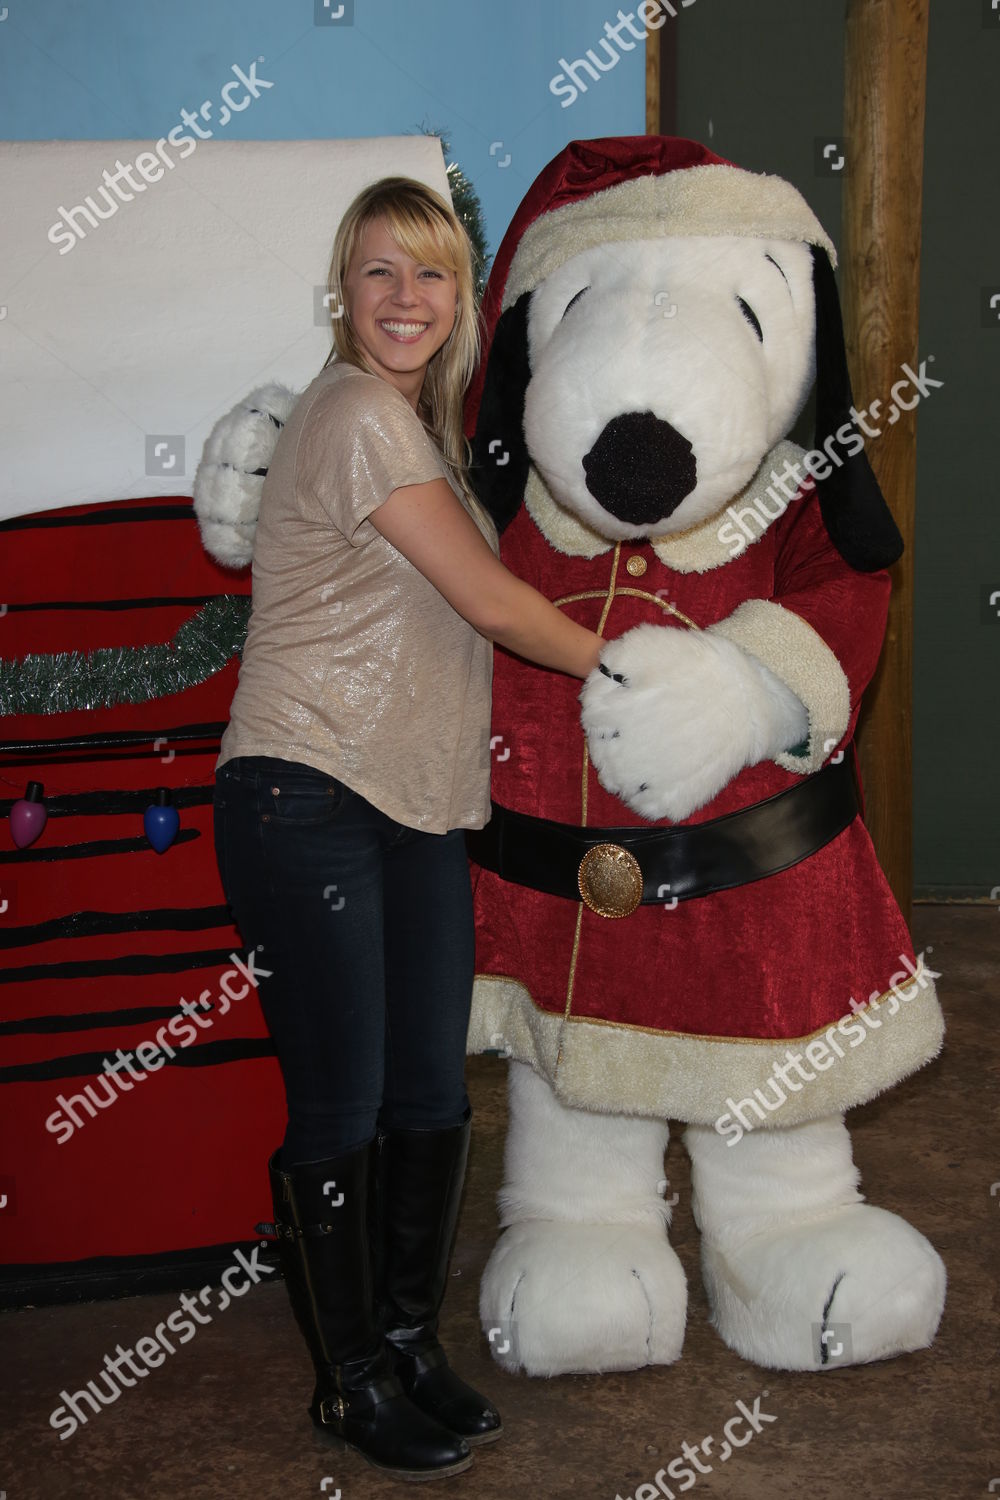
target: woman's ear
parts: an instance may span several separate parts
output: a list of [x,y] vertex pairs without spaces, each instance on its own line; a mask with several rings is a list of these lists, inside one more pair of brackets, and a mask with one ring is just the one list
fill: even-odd
[[840,465],[831,457],[831,474],[815,483],[825,528],[839,554],[858,572],[874,572],[889,566],[903,554],[904,543],[863,449],[849,458],[837,450],[844,442],[835,436],[845,425],[856,431],[851,414],[853,400],[846,356],[839,298],[832,264],[823,248],[812,245],[816,333],[816,449],[836,453]]
[[528,316],[532,294],[524,293],[498,320],[490,349],[472,446],[471,483],[478,498],[490,514],[500,533],[510,523],[522,502],[528,474],[529,459],[523,431],[525,395],[530,378],[528,350]]

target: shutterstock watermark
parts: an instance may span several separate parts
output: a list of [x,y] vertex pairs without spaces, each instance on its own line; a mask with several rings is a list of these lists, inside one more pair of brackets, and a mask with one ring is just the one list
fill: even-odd
[[[616,1496],[616,1500],[675,1500],[675,1496],[692,1488],[700,1476],[713,1472],[713,1463],[705,1461],[714,1447],[715,1439],[710,1434],[695,1446],[686,1441],[681,1446],[681,1454],[656,1472],[651,1481],[638,1486],[633,1497]],[[751,1408],[742,1399],[735,1402],[737,1413],[724,1424],[722,1444],[715,1455],[717,1463],[725,1463],[735,1450],[747,1446],[753,1438],[764,1430],[764,1425],[777,1421],[778,1417],[762,1411],[761,1403],[770,1393],[766,1389],[754,1400]],[[668,1478],[677,1482],[677,1491],[666,1482]],[[745,1429],[742,1436],[737,1435],[741,1425]]]
[[[642,0],[634,12],[624,13],[620,7],[617,12],[617,23],[604,22],[604,35],[598,44],[603,50],[605,60],[601,60],[593,48],[589,48],[583,58],[569,62],[563,56],[559,60],[560,71],[550,80],[549,89],[554,96],[561,99],[561,107],[566,108],[573,104],[580,94],[587,92],[587,85],[580,73],[586,73],[594,83],[618,64],[622,53],[634,51],[637,44],[645,41],[649,31],[655,31],[664,25],[668,17],[677,17],[678,11],[669,0]],[[678,0],[682,9],[692,7],[697,0]],[[638,14],[643,24],[637,29],[633,25]],[[628,37],[622,35],[623,27]]]
[[[784,512],[790,502],[801,494],[811,492],[811,480],[826,480],[833,470],[863,450],[866,437],[873,439],[881,436],[884,428],[868,424],[881,418],[884,403],[877,398],[865,409],[850,408],[851,418],[826,439],[822,449],[809,450],[799,461],[786,460],[780,476],[773,467],[770,476],[772,483],[763,492],[774,508],[768,508],[763,496],[756,496],[740,506],[730,505],[725,512],[727,518],[717,531],[718,540],[730,548],[729,557],[736,558]],[[932,354],[914,371],[906,362],[900,366],[904,376],[891,387],[891,401],[885,420],[885,426],[894,426],[902,412],[913,410],[923,398],[945,383],[927,375],[927,364],[935,359]]]
[[[91,1120],[99,1110],[107,1108],[124,1092],[130,1092],[137,1082],[143,1081],[176,1055],[177,1049],[187,1047],[195,1041],[199,1030],[210,1029],[217,1017],[206,1017],[202,1012],[212,1008],[211,990],[203,990],[197,1003],[182,998],[178,1011],[156,1030],[155,1040],[141,1041],[132,1052],[118,1048],[113,1058],[103,1059],[102,1098],[93,1084],[87,1084],[81,1094],[57,1097],[58,1108],[45,1121],[46,1129],[58,1136],[58,1144],[64,1144],[87,1122],[77,1114],[77,1106],[81,1106]],[[258,977],[270,978],[272,971],[255,968],[255,953],[251,951],[245,963],[235,952],[229,955],[234,966],[219,978],[218,1017],[225,1016],[232,1004],[242,1000],[258,982]],[[239,974],[248,981],[237,992],[232,986]],[[168,1034],[178,1043],[176,1049],[165,1039]],[[138,1070],[133,1066],[133,1057],[141,1064]],[[122,1072],[123,1067],[133,1081],[128,1081]]]
[[[133,1388],[154,1369],[162,1365],[168,1355],[177,1352],[166,1331],[176,1335],[176,1344],[186,1344],[194,1338],[198,1328],[212,1322],[212,1314],[203,1310],[213,1291],[212,1286],[204,1286],[196,1298],[185,1292],[179,1298],[180,1306],[167,1318],[156,1325],[155,1334],[139,1338],[133,1348],[117,1345],[114,1355],[106,1354],[98,1380],[90,1380],[83,1389],[71,1393],[64,1389],[59,1394],[62,1403],[50,1414],[49,1425],[59,1431],[60,1441],[68,1439],[90,1419],[83,1406],[88,1405],[93,1416],[118,1399],[124,1389]],[[265,1245],[255,1246],[249,1258],[239,1248],[235,1252],[236,1264],[223,1271],[217,1311],[221,1312],[261,1281],[261,1276],[273,1274],[276,1267],[259,1264],[258,1257]],[[247,1279],[239,1286],[234,1280],[242,1271]]]
[[[70,209],[60,204],[57,219],[47,232],[48,241],[59,246],[59,255],[66,255],[88,234],[81,221],[95,230],[100,222],[114,217],[122,203],[130,202],[177,165],[167,147],[174,147],[180,161],[194,153],[200,140],[210,139],[215,132],[205,124],[212,116],[213,100],[204,100],[197,112],[183,108],[179,111],[182,122],[156,141],[154,151],[141,151],[131,163],[116,160],[114,173],[107,169],[102,173],[104,185],[96,189],[103,206],[91,195]],[[248,73],[235,63],[230,68],[234,76],[220,90],[222,105],[216,123],[219,128],[225,128],[234,114],[241,113],[265,90],[274,87],[273,82],[256,76],[259,59],[251,64]],[[184,134],[185,126],[193,135]]]
[[[939,973],[923,966],[921,954],[918,969],[907,957],[900,955],[902,969],[893,975],[887,992],[873,991],[866,1005],[850,997],[850,1014],[828,1028],[823,1038],[815,1037],[805,1046],[804,1055],[818,1072],[825,1072],[846,1055],[836,1035],[848,1040],[851,1051],[860,1045],[871,1031],[881,1028],[884,1019],[876,1015],[883,1003],[888,1003],[888,1017],[895,1016],[902,1002],[909,1001],[933,979],[940,977]],[[726,1101],[727,1109],[715,1120],[714,1129],[725,1138],[727,1146],[734,1145],[757,1126],[747,1117],[747,1111],[753,1111],[758,1125],[787,1101],[787,1090],[798,1094],[806,1083],[815,1081],[817,1074],[803,1064],[803,1054],[788,1048],[785,1054],[786,1061],[772,1063],[772,1076],[750,1096],[736,1103],[730,1096]],[[906,979],[913,979],[907,987],[899,988]]]

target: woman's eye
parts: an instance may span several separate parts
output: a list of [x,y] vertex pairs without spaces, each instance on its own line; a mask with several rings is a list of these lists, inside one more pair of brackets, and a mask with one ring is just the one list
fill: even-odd
[[748,303],[741,297],[737,297],[736,300],[744,317],[753,329],[759,341],[763,344],[763,334],[761,325],[755,313]]
[[427,270],[421,274],[424,274],[437,279],[444,279],[444,273],[436,270]]
[[576,293],[566,306],[562,315],[564,318],[572,307],[590,288],[586,286]]

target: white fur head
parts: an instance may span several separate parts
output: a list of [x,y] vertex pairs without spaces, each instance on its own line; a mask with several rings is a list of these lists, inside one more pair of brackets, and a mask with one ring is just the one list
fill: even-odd
[[767,452],[791,427],[805,402],[815,374],[815,306],[810,245],[797,241],[714,235],[608,242],[580,252],[550,273],[531,295],[528,321],[530,379],[524,399],[524,433],[530,457],[555,499],[601,534],[616,539],[681,532],[721,510],[750,479]]

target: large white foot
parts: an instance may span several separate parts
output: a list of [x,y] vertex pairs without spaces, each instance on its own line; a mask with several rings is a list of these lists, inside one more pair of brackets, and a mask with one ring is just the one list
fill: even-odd
[[730,1145],[711,1127],[689,1126],[684,1138],[692,1159],[693,1207],[702,1235],[702,1268],[717,1330],[728,1345],[752,1362],[772,1368],[806,1370],[869,1362],[930,1345],[943,1309],[947,1272],[930,1243],[901,1217],[862,1202],[846,1127],[840,1116],[785,1129],[759,1129]]
[[481,1285],[480,1316],[494,1356],[503,1366],[536,1375],[630,1369],[653,1363],[672,1363],[681,1352],[686,1314],[686,1280],[678,1258],[666,1238],[669,1207],[664,1201],[663,1157],[669,1131],[660,1122],[567,1109],[558,1102],[548,1084],[524,1064],[510,1064],[510,1111],[503,1187],[499,1196],[502,1222],[508,1226],[491,1255]]

